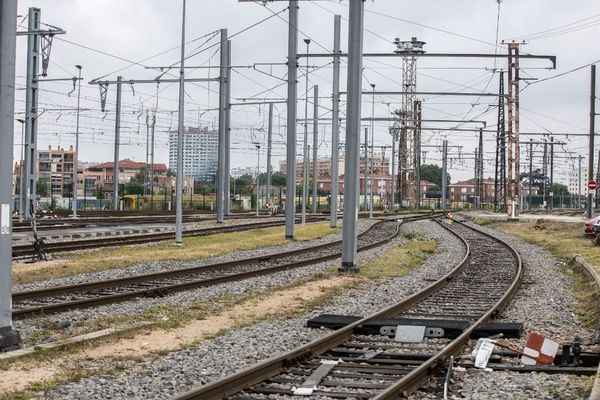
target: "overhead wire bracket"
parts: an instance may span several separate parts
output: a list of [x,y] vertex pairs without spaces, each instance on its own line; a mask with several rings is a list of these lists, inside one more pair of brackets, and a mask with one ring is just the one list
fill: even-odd
[[49,64],[50,55],[52,46],[52,43],[54,35],[52,33],[47,35],[40,35],[41,41],[42,68],[42,76],[46,78]]
[[100,83],[99,85],[100,95],[101,111],[104,112],[106,111],[106,101],[108,88],[108,84],[106,83]]

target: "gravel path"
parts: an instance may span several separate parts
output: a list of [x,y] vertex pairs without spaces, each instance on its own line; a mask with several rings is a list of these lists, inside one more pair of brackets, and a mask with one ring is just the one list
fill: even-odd
[[[120,370],[127,372],[101,375],[64,385],[54,389],[47,394],[48,398],[61,399],[76,399],[84,396],[88,399],[126,398],[131,399],[164,399],[198,385],[213,381],[283,351],[307,342],[321,335],[323,331],[305,328],[306,320],[324,313],[364,315],[389,305],[390,301],[406,297],[428,284],[430,279],[441,276],[455,265],[462,257],[464,250],[461,243],[436,224],[428,221],[409,223],[402,229],[415,231],[440,240],[439,250],[411,275],[400,278],[371,281],[368,285],[352,289],[342,297],[338,297],[334,301],[297,318],[264,322],[238,330],[234,330],[219,337],[181,351],[173,352],[154,361],[129,360],[120,362],[108,361],[91,361],[77,367],[93,369],[106,367],[113,371]],[[380,248],[359,254],[359,261],[363,262],[376,256],[382,252]],[[260,280],[279,284],[273,275]],[[400,243],[405,239],[399,238],[387,247]],[[227,286],[239,286],[239,282]],[[325,265],[338,265],[330,263]]]

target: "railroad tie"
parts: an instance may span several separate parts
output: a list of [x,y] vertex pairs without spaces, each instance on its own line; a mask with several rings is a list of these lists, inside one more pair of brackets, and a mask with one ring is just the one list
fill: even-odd
[[324,377],[326,377],[333,368],[338,365],[341,360],[321,360],[321,364],[304,382],[304,383],[297,388],[295,388],[293,394],[299,396],[310,396],[317,388],[320,383]]

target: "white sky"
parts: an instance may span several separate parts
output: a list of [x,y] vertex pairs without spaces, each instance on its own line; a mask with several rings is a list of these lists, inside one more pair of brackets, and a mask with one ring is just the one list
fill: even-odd
[[[153,0],[21,0],[19,4],[21,29],[26,29],[27,7],[39,7],[42,11],[42,22],[63,28],[68,34],[56,37],[53,44],[48,78],[68,78],[77,73],[74,64],[83,65],[82,108],[80,157],[81,161],[108,161],[113,159],[115,85],[110,86],[106,114],[100,111],[98,87],[86,83],[95,78],[152,79],[158,74],[131,63],[165,52],[161,55],[139,63],[145,66],[162,66],[178,63],[181,28],[181,2]],[[285,63],[287,54],[287,15],[285,2],[262,4],[240,3],[236,0],[187,0],[186,54],[206,49],[185,62],[188,66],[218,65],[217,35],[205,44],[218,29],[227,27],[230,36],[271,16],[268,20],[232,38],[233,65],[232,92],[233,97],[286,97],[286,66],[260,67],[275,77],[244,67],[259,63]],[[494,53],[498,5],[495,0],[373,0],[366,3],[364,52],[393,52],[393,38],[408,40],[413,36],[427,42],[425,50],[432,53]],[[556,0],[505,0],[500,4],[499,40],[527,40],[524,53],[557,55],[557,71],[546,70],[550,62],[538,60],[522,60],[522,76],[543,79],[600,60],[600,50],[593,44],[600,28],[600,3],[590,0],[567,2]],[[589,125],[589,66],[565,76],[531,85],[521,94],[521,131],[586,133]],[[493,59],[456,59],[424,58],[419,60],[418,91],[439,91],[498,92],[498,76],[489,70],[495,66]],[[39,120],[39,148],[74,145],[76,96],[67,94],[72,90],[72,82],[40,82],[39,108],[46,110]],[[312,38],[311,52],[331,52],[333,40],[333,14],[342,14],[342,50],[346,51],[348,0],[300,1],[299,49],[304,52],[304,37]],[[145,110],[154,108],[156,85],[147,85],[124,86],[120,157],[141,161],[145,159]],[[253,166],[257,157],[252,141],[266,141],[266,109],[246,105],[232,111],[232,167]],[[495,128],[497,118],[496,109],[487,106],[497,102],[496,98],[447,96],[423,98],[423,119],[482,119]],[[187,84],[185,125],[216,126],[217,112],[203,110],[217,106],[217,84]],[[177,84],[162,84],[158,101],[156,163],[168,160],[167,131],[177,127]],[[371,90],[369,83],[375,83],[378,90],[401,91],[401,59],[365,59],[363,89]],[[321,117],[329,116],[332,74],[330,66],[310,72],[310,83],[319,85]],[[17,112],[23,112],[26,39],[20,36],[17,50]],[[278,159],[284,159],[285,105],[276,105],[274,167],[278,170]],[[473,171],[472,155],[465,155],[463,161],[453,159],[449,171],[454,180],[471,178]],[[563,182],[575,163],[556,145],[555,180]],[[450,144],[464,146],[464,152],[472,153],[476,145],[475,133],[446,133]],[[566,150],[587,156],[587,138],[557,136],[554,140],[567,142]],[[494,136],[489,132],[485,137],[485,176],[493,176]],[[376,96],[375,115],[381,117],[389,116],[387,102],[399,104],[400,98]],[[319,155],[329,155],[331,130],[329,124],[320,127]],[[391,145],[387,123],[376,123],[375,145]],[[436,148],[427,148],[426,163],[440,163],[442,153]],[[423,132],[425,144],[441,145],[441,133]],[[21,126],[15,123],[15,156],[20,156]],[[371,113],[371,96],[363,96],[363,114],[367,118]],[[189,78],[207,76],[207,69],[186,71]],[[535,151],[534,164],[541,165],[541,145]],[[310,65],[328,65],[328,59],[312,59]],[[304,78],[298,84],[299,98],[304,96]],[[346,85],[345,66],[343,62],[341,84],[343,91]],[[298,126],[298,142],[300,151],[303,128]],[[304,103],[299,101],[298,116],[303,117]],[[525,149],[522,145],[522,166],[527,165]],[[505,67],[505,60],[498,60],[497,67]],[[128,60],[120,60],[99,51]],[[266,158],[261,155],[262,169]]]

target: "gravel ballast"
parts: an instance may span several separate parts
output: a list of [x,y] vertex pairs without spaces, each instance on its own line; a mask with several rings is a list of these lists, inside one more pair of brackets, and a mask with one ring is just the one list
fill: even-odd
[[[115,375],[97,376],[61,386],[49,392],[50,398],[75,399],[85,393],[88,399],[122,398],[147,399],[151,398],[164,399],[198,385],[210,382],[279,353],[312,340],[326,332],[306,328],[306,320],[325,313],[364,315],[389,305],[391,301],[408,296],[428,284],[431,279],[441,276],[459,262],[464,254],[462,243],[436,224],[428,221],[407,224],[402,230],[416,231],[440,240],[439,251],[425,261],[423,265],[408,276],[386,280],[372,281],[367,285],[352,289],[330,303],[299,317],[285,320],[267,321],[251,326],[229,332],[213,340],[203,342],[197,346],[171,353],[154,361],[147,362],[125,361],[117,367],[128,372]],[[359,261],[363,262],[381,253],[381,248],[359,254]],[[405,240],[399,237],[395,243]],[[263,280],[272,280],[263,276]],[[103,366],[93,365],[98,368]]]
[[[428,221],[420,221],[404,225],[402,231],[415,231],[439,240],[438,252],[427,259],[424,264],[408,276],[376,281],[351,289],[342,296],[306,314],[286,320],[264,321],[254,325],[230,331],[216,338],[186,349],[170,353],[153,361],[127,360],[89,360],[81,363],[77,368],[113,371],[56,387],[44,395],[46,399],[77,399],[84,396],[89,399],[165,399],[199,385],[211,382],[277,354],[308,342],[328,332],[306,328],[306,320],[324,313],[337,314],[366,315],[410,295],[444,274],[458,263],[464,254],[462,243],[436,224]],[[489,228],[476,227],[506,241],[519,252],[523,260],[525,271],[524,282],[510,306],[499,316],[500,321],[524,322],[525,336],[513,342],[522,347],[528,332],[538,332],[560,342],[572,340],[577,334],[586,340],[593,333],[582,328],[575,313],[576,298],[571,292],[569,280],[561,271],[561,264],[540,247],[524,243],[518,239]],[[451,387],[450,398],[481,399],[510,398],[533,399],[584,398],[590,378],[561,374],[524,374],[495,371],[470,370],[455,374],[455,380]],[[263,290],[310,278],[332,265],[337,266],[335,262],[262,277],[256,282],[237,282],[203,290],[172,295],[157,301],[161,304],[188,304],[195,299],[208,299],[225,294],[246,293],[251,290]],[[413,398],[440,398],[443,388],[437,383],[414,394]],[[126,302],[128,312],[149,307],[155,299],[144,299],[142,302]],[[360,263],[373,258],[383,251],[379,248],[358,254]],[[105,310],[112,316],[116,310]],[[401,243],[404,239],[400,237],[394,243]],[[95,317],[83,315],[79,318]]]
[[[327,263],[322,263],[277,273],[271,274],[266,277],[259,276],[232,283],[226,283],[197,290],[178,292],[166,297],[140,298],[121,303],[117,307],[110,305],[70,311],[52,315],[15,321],[14,326],[21,333],[24,346],[36,345],[29,338],[42,329],[68,324],[68,329],[57,333],[61,335],[76,335],[75,327],[93,319],[143,315],[150,308],[161,306],[177,306],[201,302],[206,303],[215,298],[237,296],[247,293],[257,292],[306,280],[322,272]],[[87,282],[93,282],[142,274],[194,267],[221,262],[233,261],[253,257],[270,255],[276,252],[285,252],[333,242],[341,239],[341,231],[315,240],[303,241],[292,241],[281,246],[274,246],[231,253],[207,259],[191,261],[160,261],[135,265],[131,267],[86,273],[75,276],[55,279],[23,285],[15,285],[14,291],[35,290]],[[363,232],[376,222],[371,220],[359,220],[359,231]]]
[[[523,322],[525,331],[520,339],[503,340],[511,343],[518,348],[524,347],[529,333],[535,332],[561,343],[573,341],[575,336],[580,336],[585,344],[593,337],[593,332],[583,327],[576,314],[577,301],[574,295],[570,277],[560,268],[564,265],[539,246],[526,243],[520,239],[486,226],[466,223],[506,242],[518,252],[522,259],[524,270],[524,279],[513,301],[495,320],[503,322]],[[584,399],[589,393],[590,377],[566,374],[526,373],[513,373],[502,371],[487,372],[475,369],[455,374],[455,383],[451,385],[450,398],[475,400],[512,398],[525,399]],[[433,399],[443,392],[443,387],[439,384],[429,388],[433,393],[418,395],[413,398]]]

